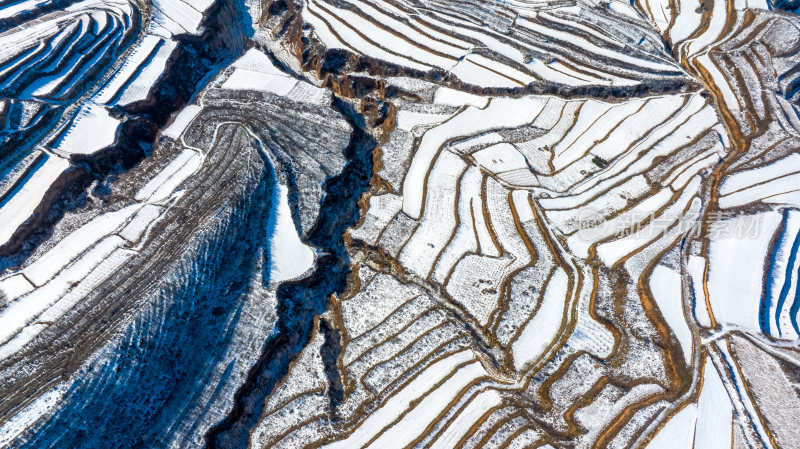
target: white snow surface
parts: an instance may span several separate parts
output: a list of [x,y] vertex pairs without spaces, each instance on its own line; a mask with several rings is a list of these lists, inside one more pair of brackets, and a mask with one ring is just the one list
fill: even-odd
[[136,200],[141,201],[157,202],[162,201],[168,197],[192,174],[202,165],[203,156],[193,150],[185,149],[160,172],[137,192],[136,196]]
[[234,70],[221,85],[222,89],[237,90],[250,90],[273,93],[282,96],[286,96],[297,101],[315,104],[322,104],[329,100],[326,90],[316,87],[305,81],[301,81],[289,74],[282,71],[276,67],[266,54],[252,47],[241,57],[232,64]]
[[[396,422],[415,400],[429,395],[432,388],[445,379],[461,364],[474,360],[474,356],[471,351],[465,350],[437,362],[422,372],[365,419],[358,428],[345,439],[322,447],[326,449],[347,449],[363,446],[386,427]],[[422,430],[427,426],[427,422],[422,425]],[[409,434],[414,428],[407,428]],[[468,373],[474,376],[474,373]]]
[[201,30],[200,24],[203,19],[203,13],[213,4],[213,0],[153,0],[152,3],[154,10],[154,23],[159,25],[173,33],[175,35],[188,33],[191,34],[198,34]]
[[686,267],[686,271],[690,275],[694,300],[693,312],[698,324],[705,327],[710,327],[711,323],[710,316],[707,309],[705,292],[703,286],[703,279],[706,263],[706,259],[699,256],[690,256],[689,260]]
[[409,447],[419,435],[424,435],[431,423],[436,421],[437,417],[446,411],[449,404],[457,398],[461,391],[474,381],[487,374],[481,363],[476,361],[459,369],[454,374],[433,390],[421,397],[419,402],[406,414],[398,421],[394,423],[376,439],[366,447],[374,449],[383,449],[391,447]]
[[436,440],[430,447],[432,449],[456,449],[458,444],[462,437],[470,432],[472,426],[486,413],[490,410],[500,405],[502,401],[502,396],[495,390],[489,390],[481,393],[474,397],[464,409],[460,411],[458,415],[442,434]]
[[274,214],[275,225],[270,244],[270,282],[281,282],[299,277],[313,267],[315,257],[315,253],[313,249],[301,241],[294,223],[288,203],[288,187],[278,183],[278,203]]
[[656,435],[646,447],[646,449],[668,449],[691,448],[694,438],[698,412],[696,404],[692,403],[685,407],[670,419],[667,423]]
[[430,130],[424,135],[414,156],[403,185],[404,198],[403,211],[411,217],[416,219],[420,217],[423,204],[424,190],[429,171],[441,147],[448,141],[457,137],[468,136],[498,128],[510,128],[524,125],[534,119],[544,106],[545,101],[539,97],[524,97],[519,99],[499,98],[494,98],[484,110],[471,106],[461,113],[439,126]]
[[[774,232],[782,218],[779,212],[766,212],[758,215],[738,217],[721,222],[719,226],[732,230],[729,235],[720,235],[710,240],[710,265],[707,283],[712,312],[716,320],[723,323],[734,324],[757,331],[760,331],[759,313],[762,291],[763,264]],[[744,227],[755,226],[755,231],[753,235],[742,233],[742,238],[736,230],[737,223],[744,223]]]
[[481,96],[445,87],[439,87],[434,94],[434,103],[439,104],[458,106],[465,106],[467,105],[479,108],[483,108],[489,103],[489,97]]
[[162,44],[157,49],[155,54],[141,71],[130,80],[116,103],[120,105],[127,105],[137,101],[145,100],[155,84],[165,71],[167,61],[177,46],[177,42],[172,39],[164,39]]
[[45,320],[39,320],[35,326],[29,326],[34,319],[66,295],[73,285],[86,279],[89,273],[112,253],[116,249],[124,245],[124,240],[118,236],[109,236],[97,244],[83,256],[43,286],[11,303],[0,311],[0,360],[18,350],[45,327]]
[[694,447],[702,449],[731,449],[731,434],[732,428],[731,424],[733,409],[730,398],[710,358],[707,358],[706,362],[702,389],[698,401],[698,417]]
[[64,238],[29,266],[22,271],[34,285],[41,286],[54,277],[59,271],[101,239],[112,233],[130,218],[142,207],[138,203],[113,212],[106,213],[96,217]]
[[0,245],[7,243],[19,226],[29,218],[57,178],[70,166],[69,160],[53,155],[46,155],[42,165],[37,168],[17,191],[11,194],[10,198],[0,204],[0,241]]
[[237,68],[222,85],[222,89],[237,90],[251,90],[274,93],[281,96],[288,94],[298,82],[295,78],[285,74],[280,74],[266,73],[239,68]]
[[103,104],[109,104],[132,78],[152,54],[162,40],[160,37],[152,35],[146,35],[139,41],[137,41],[120,69],[115,73],[111,79],[93,99],[98,103]]
[[32,291],[35,287],[31,282],[26,279],[24,275],[20,273],[17,273],[0,280],[0,291],[6,295],[6,300],[10,302],[19,297]]
[[162,135],[175,139],[178,139],[202,109],[199,105],[193,104],[182,109],[167,128],[162,131]]
[[557,335],[561,327],[564,317],[565,304],[567,300],[568,275],[559,267],[547,283],[541,304],[535,315],[526,325],[519,337],[514,343],[512,348],[515,368],[519,371],[527,364],[542,356],[551,342]]
[[662,315],[673,332],[681,345],[686,363],[690,365],[692,356],[692,336],[683,313],[681,278],[679,273],[663,265],[657,265],[653,270],[650,280],[650,289]]
[[69,154],[92,154],[114,144],[120,121],[110,115],[108,110],[104,107],[93,103],[88,103],[79,111],[65,135],[58,144],[57,149]]

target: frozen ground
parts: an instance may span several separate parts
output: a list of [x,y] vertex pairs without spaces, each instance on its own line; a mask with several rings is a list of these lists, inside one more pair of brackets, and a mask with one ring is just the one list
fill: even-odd
[[0,446],[12,448],[595,448],[800,449],[800,155],[800,22],[791,5],[759,1],[429,0],[91,0],[71,1],[0,1]]

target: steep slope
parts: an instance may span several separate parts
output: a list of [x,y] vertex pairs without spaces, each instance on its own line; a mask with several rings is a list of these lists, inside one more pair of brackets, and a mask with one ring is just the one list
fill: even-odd
[[747,1],[331,0],[90,2],[13,2],[0,5],[0,41],[9,42],[0,70],[0,117],[4,117],[0,228],[0,442],[11,447],[407,448],[794,448],[797,432],[800,296],[798,286],[798,116],[799,19],[762,3]]

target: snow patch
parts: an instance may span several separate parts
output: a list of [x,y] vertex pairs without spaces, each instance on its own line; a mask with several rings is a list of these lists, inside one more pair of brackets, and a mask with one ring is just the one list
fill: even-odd
[[300,240],[290,209],[288,201],[288,188],[280,183],[277,187],[278,191],[278,202],[275,212],[275,228],[270,243],[270,282],[281,282],[299,277],[313,267],[315,256],[314,250]]

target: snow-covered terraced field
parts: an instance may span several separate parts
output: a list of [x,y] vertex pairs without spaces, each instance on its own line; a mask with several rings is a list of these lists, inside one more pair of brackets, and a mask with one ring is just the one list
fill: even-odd
[[800,21],[789,6],[765,1],[421,0],[0,0],[0,448],[481,448],[800,449],[800,88]]
[[395,65],[425,71],[436,69],[450,73],[465,84],[481,87],[519,88],[534,83],[552,83],[570,86],[605,85],[630,86],[657,80],[661,82],[684,76],[674,62],[663,54],[651,29],[632,26],[620,33],[609,33],[611,27],[630,23],[630,16],[637,14],[630,5],[618,4],[619,10],[597,15],[591,2],[491,2],[474,9],[482,11],[476,15],[466,12],[480,3],[464,2],[376,1],[367,0],[337,1],[307,1],[303,9],[303,19],[313,26],[313,33],[328,48],[341,48]]

